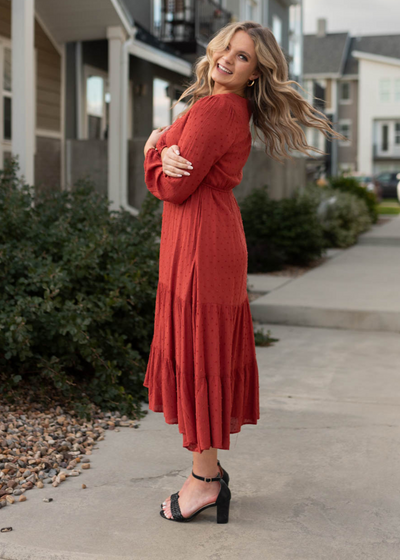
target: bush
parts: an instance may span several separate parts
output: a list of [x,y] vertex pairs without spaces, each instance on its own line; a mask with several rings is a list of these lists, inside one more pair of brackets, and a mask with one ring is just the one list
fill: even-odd
[[298,192],[291,198],[277,201],[270,199],[267,191],[268,187],[264,186],[251,192],[240,204],[248,251],[248,272],[266,272],[279,269],[288,264],[295,265],[306,265],[321,256],[324,244],[322,229],[316,214],[317,203],[309,197],[304,196]]
[[356,179],[352,177],[346,177],[341,176],[337,177],[329,177],[329,184],[332,188],[337,189],[343,192],[354,195],[363,200],[367,207],[372,223],[376,223],[378,218],[377,199],[375,193],[367,191],[366,188],[360,186]]
[[87,416],[91,403],[126,414],[140,411],[139,403],[147,393],[142,385],[153,332],[155,300],[157,286],[159,245],[156,241],[161,229],[161,215],[156,211],[160,201],[149,194],[137,219],[125,211],[111,212],[106,198],[96,194],[92,184],[81,180],[72,191],[56,192],[34,198],[34,188],[20,183],[17,176],[18,163],[11,159],[0,173],[0,340],[1,392],[21,383],[38,382],[57,391],[72,402],[78,414]]
[[310,184],[306,186],[305,195],[308,196],[318,205],[317,214],[322,227],[326,247],[335,247],[344,248],[356,243],[359,234],[365,231],[371,226],[372,220],[365,201],[355,195],[339,190],[326,187],[320,187]]

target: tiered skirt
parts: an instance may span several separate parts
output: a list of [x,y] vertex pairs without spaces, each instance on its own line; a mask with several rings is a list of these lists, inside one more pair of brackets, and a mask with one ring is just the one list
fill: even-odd
[[156,412],[163,412],[167,424],[178,424],[180,432],[183,436],[183,447],[199,453],[210,448],[230,449],[230,434],[237,433],[243,424],[256,424],[259,417],[259,380],[255,349],[253,325],[247,296],[239,306],[213,303],[199,303],[197,297],[196,274],[193,274],[192,290],[184,299],[159,280],[156,302],[154,333],[144,383],[149,391],[149,409]]

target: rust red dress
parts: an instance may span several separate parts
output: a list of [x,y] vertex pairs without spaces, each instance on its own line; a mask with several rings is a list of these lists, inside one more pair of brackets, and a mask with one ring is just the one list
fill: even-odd
[[[160,248],[159,277],[155,310],[154,333],[144,383],[149,392],[149,409],[163,413],[167,424],[178,424],[184,447],[191,451],[201,452],[210,448],[229,449],[231,433],[239,432],[243,424],[256,424],[259,417],[259,383],[253,327],[247,291],[247,271],[248,255],[240,208],[231,190],[242,181],[243,169],[251,150],[251,134],[249,124],[251,112],[248,100],[234,93],[208,95],[197,101],[186,114],[179,118],[162,134],[157,143],[158,151],[149,148],[144,159],[145,180],[148,190],[164,202]],[[163,172],[160,152],[162,147],[178,144],[181,156],[192,163],[194,170],[189,170],[190,176],[171,177]]]

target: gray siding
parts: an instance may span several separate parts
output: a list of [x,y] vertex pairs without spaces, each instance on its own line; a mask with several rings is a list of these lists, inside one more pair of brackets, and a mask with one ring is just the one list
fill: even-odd
[[[357,164],[358,128],[358,80],[350,80],[350,91],[351,103],[345,104],[338,102],[338,120],[343,119],[351,119],[351,133],[352,137],[351,142],[351,146],[346,147],[338,145],[338,163],[351,163],[355,165],[357,170]],[[340,81],[338,87],[338,93],[340,96]]]
[[62,145],[61,140],[52,138],[37,136],[36,139],[36,152],[34,158],[34,166],[35,186],[38,192],[42,192],[57,191],[61,190],[61,147]]
[[67,165],[68,171],[67,175],[66,188],[71,188],[80,179],[86,178],[94,182],[95,190],[101,194],[107,195],[108,169],[108,140],[66,140]]

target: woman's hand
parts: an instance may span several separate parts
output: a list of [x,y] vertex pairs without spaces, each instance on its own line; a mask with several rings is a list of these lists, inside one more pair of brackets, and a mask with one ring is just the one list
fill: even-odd
[[167,125],[169,126],[163,127],[160,129],[154,129],[146,142],[144,150],[145,154],[149,147],[156,147],[156,145],[158,141],[161,136],[166,130],[170,128],[171,125]]
[[193,169],[192,165],[184,158],[179,155],[179,149],[178,145],[174,145],[162,148],[161,157],[163,165],[163,172],[167,175],[173,177],[181,177],[182,175],[181,171],[184,170],[183,173],[185,175],[191,175],[186,169]]

